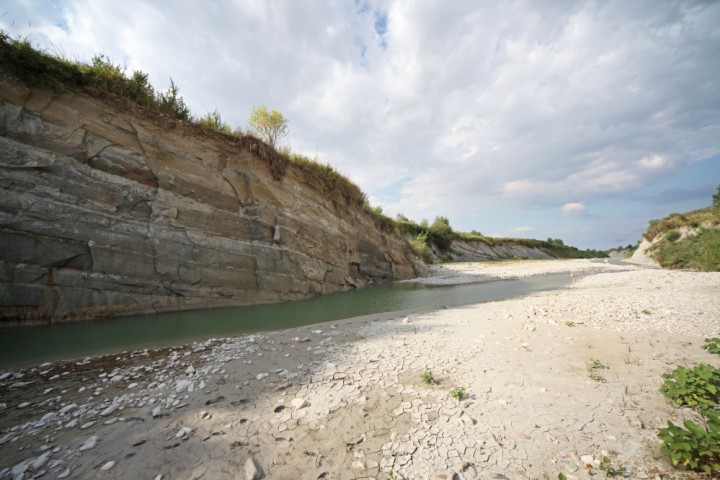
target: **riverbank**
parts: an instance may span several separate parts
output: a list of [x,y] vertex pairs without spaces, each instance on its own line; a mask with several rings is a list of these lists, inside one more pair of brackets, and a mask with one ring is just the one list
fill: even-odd
[[[658,392],[662,374],[680,364],[703,362],[720,365],[719,359],[700,348],[703,337],[720,335],[720,275],[623,267],[580,260],[461,265],[464,275],[485,275],[491,267],[499,277],[563,271],[578,278],[569,288],[533,294],[523,298],[427,312],[375,315],[295,329],[227,339],[216,339],[168,349],[143,351],[55,364],[0,374],[0,478],[32,478],[45,471],[47,478],[243,479],[246,471],[262,469],[269,478],[388,478],[391,471],[400,478],[497,478],[590,477],[586,465],[608,455],[616,468],[626,468],[636,478],[676,478],[680,476],[658,452],[657,429],[690,413],[670,407]],[[599,360],[601,382],[588,378],[587,362]],[[465,387],[470,397],[460,403],[448,395],[454,387]],[[429,369],[440,384],[427,386],[419,377]]]

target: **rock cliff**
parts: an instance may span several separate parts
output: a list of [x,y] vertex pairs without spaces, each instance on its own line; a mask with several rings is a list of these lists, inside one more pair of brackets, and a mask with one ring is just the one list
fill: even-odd
[[556,257],[550,254],[541,248],[537,247],[531,247],[517,243],[507,242],[491,246],[479,240],[453,240],[449,252],[441,252],[435,248],[431,248],[434,260],[439,262],[445,259],[457,262],[495,261],[513,259],[551,259]]
[[326,183],[289,163],[279,170],[263,153],[264,144],[247,145],[219,136],[206,135],[196,127],[140,110],[117,99],[28,88],[0,78],[0,316],[3,324],[65,321],[130,314],[294,300],[386,280],[412,278],[427,271],[401,238],[380,229],[358,203],[328,190]]
[[455,240],[452,244],[452,256],[454,261],[463,261],[470,262],[494,260],[504,260],[517,258],[526,259],[547,259],[556,258],[540,248],[530,247],[520,244],[507,243],[498,245],[490,246],[481,241],[461,241]]

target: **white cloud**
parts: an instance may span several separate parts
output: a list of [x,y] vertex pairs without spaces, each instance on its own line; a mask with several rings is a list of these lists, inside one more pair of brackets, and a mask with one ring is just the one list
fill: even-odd
[[[639,194],[663,181],[670,181],[693,164],[710,164],[720,153],[720,92],[715,86],[720,73],[720,4],[690,1],[586,2],[525,1],[513,2],[436,1],[290,2],[239,0],[232,2],[174,1],[172,7],[136,0],[121,2],[86,0],[48,2],[9,0],[0,26],[12,34],[26,35],[73,58],[87,59],[98,53],[147,72],[158,87],[167,87],[171,75],[196,113],[202,114],[217,107],[229,124],[243,126],[252,106],[263,103],[278,109],[289,118],[291,147],[330,163],[347,174],[390,213],[401,212],[415,219],[446,215],[457,229],[492,230],[552,218],[568,203],[596,204]],[[585,216],[564,217],[565,221],[583,222]]]
[[567,216],[575,216],[580,215],[584,213],[586,209],[585,205],[579,202],[572,202],[564,204],[561,211]]
[[643,157],[639,162],[641,167],[650,170],[657,170],[667,168],[669,165],[669,161],[662,156],[658,155],[654,155]]

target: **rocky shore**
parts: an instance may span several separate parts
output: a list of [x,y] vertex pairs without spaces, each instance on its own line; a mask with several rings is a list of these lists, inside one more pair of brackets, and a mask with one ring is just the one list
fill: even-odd
[[[720,335],[720,274],[667,271],[578,260],[444,266],[433,272],[445,282],[517,277],[553,272],[574,275],[575,281],[567,289],[539,293],[516,299],[406,315],[374,315],[290,330],[199,342],[189,345],[47,364],[22,370],[0,370],[0,478],[147,479],[353,479],[357,478],[494,479],[590,478],[604,455],[633,478],[680,478],[686,474],[673,468],[658,450],[657,429],[693,414],[668,405],[658,391],[662,374],[680,364],[702,362],[720,365],[720,359],[699,348],[704,337]],[[450,391],[461,386],[468,394],[463,400],[452,398]],[[438,383],[426,384],[420,377],[428,370]],[[591,376],[587,364],[597,360],[600,365]]]

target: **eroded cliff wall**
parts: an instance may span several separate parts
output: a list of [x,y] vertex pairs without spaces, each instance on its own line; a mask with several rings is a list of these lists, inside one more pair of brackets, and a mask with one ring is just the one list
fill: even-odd
[[426,270],[401,239],[379,229],[359,205],[334,193],[328,194],[327,185],[290,164],[279,181],[260,154],[222,137],[208,137],[194,127],[139,111],[117,100],[102,100],[82,94],[28,88],[0,78],[0,316],[4,323],[65,321],[118,315],[294,300],[385,280],[412,278]]

